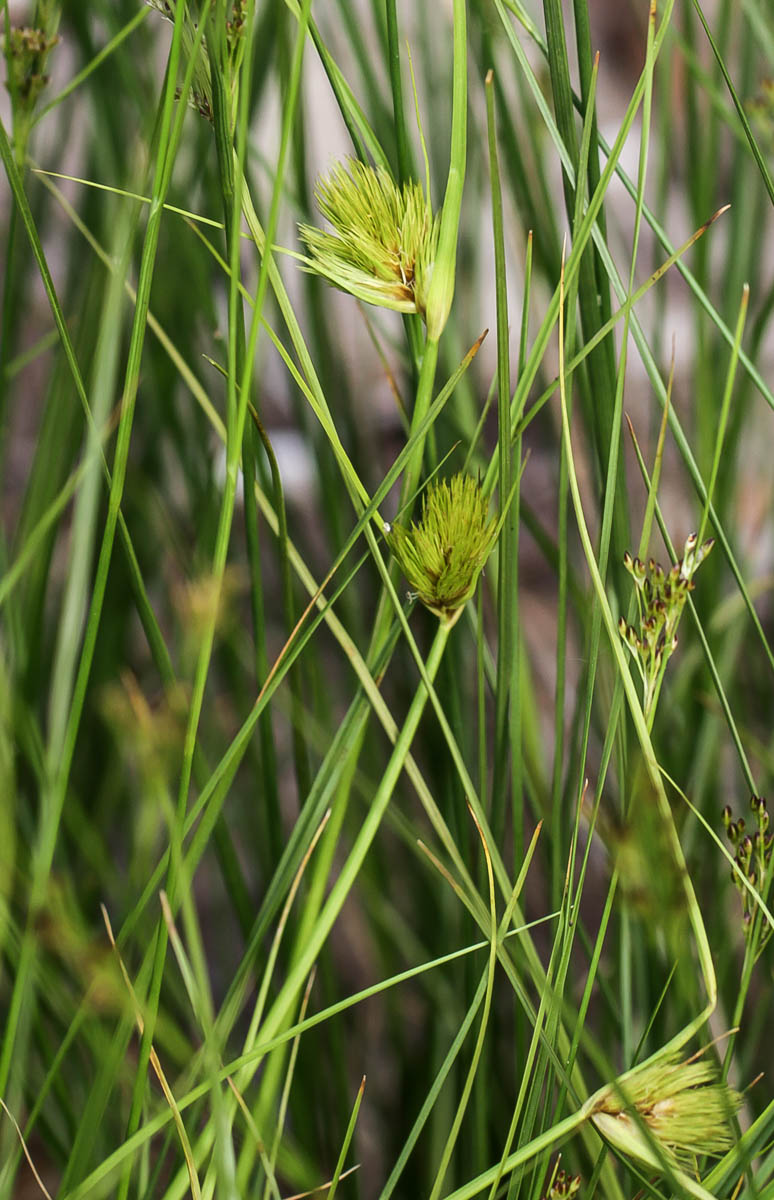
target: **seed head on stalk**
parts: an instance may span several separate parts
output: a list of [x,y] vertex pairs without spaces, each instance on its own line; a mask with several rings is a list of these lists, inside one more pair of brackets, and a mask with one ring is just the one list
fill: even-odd
[[[611,1085],[596,1094],[590,1117],[600,1132],[621,1152],[657,1170],[662,1170],[664,1161],[674,1171],[692,1171],[699,1157],[723,1155],[734,1143],[730,1120],[740,1106],[741,1097],[723,1081],[718,1079],[711,1061],[697,1057],[681,1062],[675,1053],[656,1060],[641,1070],[633,1072],[618,1085]],[[658,1149],[652,1143],[645,1130],[650,1134]]]
[[694,590],[693,574],[712,548],[714,541],[710,539],[699,545],[696,534],[691,534],[686,541],[682,558],[667,571],[651,558],[647,564],[627,552],[624,557],[624,565],[634,581],[639,613],[639,628],[628,625],[623,615],[619,621],[619,631],[631,653],[643,682],[643,708],[647,718],[651,714],[657,701],[661,684],[667,663],[677,647],[677,630],[689,593]]
[[463,472],[448,479],[430,483],[423,499],[421,518],[408,528],[394,523],[389,534],[390,546],[413,592],[442,621],[450,625],[457,620],[466,602],[473,594],[480,574],[491,551],[498,532],[497,518],[489,516],[489,501],[477,481]]
[[424,317],[428,289],[438,244],[438,223],[419,183],[410,181],[398,186],[384,167],[373,167],[353,159],[336,165],[327,176],[317,182],[315,194],[320,211],[332,227],[332,232],[301,224],[300,233],[310,253],[306,261],[307,268],[365,302],[407,313],[418,313]]

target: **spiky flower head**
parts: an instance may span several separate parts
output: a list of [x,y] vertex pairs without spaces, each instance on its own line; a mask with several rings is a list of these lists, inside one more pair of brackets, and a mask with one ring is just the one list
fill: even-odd
[[647,717],[656,702],[667,662],[677,647],[677,630],[688,595],[694,588],[693,575],[712,548],[714,540],[710,539],[699,545],[695,532],[685,542],[683,557],[667,571],[651,558],[647,564],[627,552],[624,556],[624,565],[635,583],[639,617],[639,630],[627,623],[623,615],[619,620],[619,630],[632,655],[643,682],[643,708]]
[[471,596],[497,536],[497,519],[489,516],[489,502],[478,482],[469,475],[458,473],[449,479],[431,483],[424,494],[421,518],[409,528],[394,524],[389,535],[390,546],[412,590],[425,605],[446,624],[453,625]]
[[659,1156],[642,1129],[643,1124],[660,1148],[663,1157],[672,1168],[692,1168],[696,1158],[706,1155],[721,1155],[733,1146],[733,1137],[729,1122],[741,1103],[739,1095],[717,1077],[712,1064],[701,1057],[681,1062],[676,1055],[668,1055],[633,1073],[619,1087],[611,1086],[599,1095],[592,1117],[593,1122],[606,1137],[623,1152],[653,1167],[660,1168]]
[[23,110],[31,113],[41,92],[48,82],[48,76],[45,72],[50,52],[60,39],[55,34],[50,36],[41,28],[11,28],[8,35],[0,40],[0,44],[7,60],[7,87],[15,103]]
[[335,166],[328,176],[317,181],[315,195],[319,209],[333,228],[332,232],[305,225],[300,225],[300,233],[309,251],[307,266],[333,284],[366,302],[403,312],[425,314],[428,288],[437,250],[439,225],[419,183],[410,181],[398,186],[384,167],[373,167],[351,159]]
[[[774,845],[774,834],[769,832],[769,816],[765,798],[753,795],[750,802],[753,823],[748,830],[744,817],[733,818],[730,806],[724,808],[722,816],[727,835],[735,851],[734,863],[737,870],[732,872],[732,880],[740,895],[743,913],[742,925],[745,937],[749,938],[753,929],[757,903],[739,875],[744,877],[752,888],[760,888],[767,878]],[[767,925],[759,930],[755,958],[759,957],[772,935],[772,931]]]

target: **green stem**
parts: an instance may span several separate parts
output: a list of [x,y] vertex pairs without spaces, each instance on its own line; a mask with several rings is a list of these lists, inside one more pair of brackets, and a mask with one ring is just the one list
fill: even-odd
[[[3,308],[0,320],[0,436],[4,431],[5,398],[7,385],[6,376],[7,367],[11,357],[13,332],[15,323],[14,318],[19,311],[17,304],[12,302],[11,298],[16,276],[15,266],[17,250],[17,235],[18,211],[15,199],[11,199],[5,246],[5,263],[3,275]],[[18,287],[22,287],[22,280],[18,279]],[[2,473],[2,464],[0,460],[0,473]],[[19,295],[15,297],[18,302]]]
[[396,6],[396,0],[385,0],[390,79],[393,103],[393,117],[395,128],[398,168],[398,176],[401,183],[407,182],[411,176],[411,155],[406,126],[402,89],[400,61],[400,50]]
[[567,450],[570,489],[581,541],[601,613],[625,693],[633,723],[676,865],[682,877],[686,904],[707,996],[705,1007],[657,1053],[680,1049],[701,1027],[715,1008],[717,1000],[717,984],[712,957],[700,908],[690,878],[646,722],[626,660],[617,627],[611,611],[585,519],[572,450],[565,384],[563,298],[562,292],[559,314],[560,387],[562,434]]
[[452,121],[450,162],[439,233],[438,249],[428,294],[426,313],[428,337],[429,341],[438,341],[446,322],[454,295],[457,245],[466,165],[467,124],[467,53],[466,0],[454,0],[453,19],[453,76]]
[[[260,1029],[260,1041],[267,1041],[279,1031],[354,885],[363,862],[381,824],[401,772],[427,701],[428,692],[424,683],[420,683],[382,778],[354,844],[308,937]],[[426,672],[431,683],[435,679],[450,632],[450,627],[440,623],[426,662]]]
[[[237,311],[240,242],[238,217],[241,199],[242,164],[244,160],[250,71],[248,54],[240,100],[240,151],[233,172],[224,169],[223,177],[227,193],[231,189],[232,212],[230,256],[232,268],[229,301],[229,389],[226,458],[226,477],[213,558],[213,575],[220,587],[225,567],[235,500],[248,390],[254,351],[253,342],[246,356],[243,384],[237,398],[236,383],[238,332]],[[203,634],[197,661],[183,749],[183,758],[178,793],[176,818],[181,832],[184,824],[199,721],[214,640],[217,607],[215,605]],[[153,965],[137,1074],[135,1078],[128,1132],[130,1136],[139,1123],[162,983],[168,934],[162,919],[157,926]],[[213,73],[213,109],[221,161],[227,151],[222,144],[225,139],[231,146],[230,125],[226,111],[228,99],[222,73],[216,69]],[[201,14],[186,73],[187,79],[192,75],[207,22],[208,10]],[[275,184],[269,240],[271,246],[276,223],[276,199],[283,173],[283,143]],[[174,858],[170,857],[166,890],[173,904],[179,881]],[[131,1176],[127,1169],[121,1180],[118,1200],[126,1200]],[[246,39],[252,45],[254,12],[251,4],[248,14]],[[262,299],[260,284],[253,316],[253,325],[260,315]],[[180,6],[176,11],[176,34],[183,25]],[[265,282],[268,253],[262,262],[260,280]]]
[[[288,530],[284,494],[278,465],[271,442],[257,412],[251,405],[250,414],[269,462],[277,517],[281,583],[285,619],[288,635],[292,632],[295,622],[292,576],[288,552]],[[308,794],[311,786],[310,768],[303,731],[304,721],[304,709],[299,666],[294,666],[288,675],[291,698],[291,718],[296,778],[299,796],[302,802]]]
[[[176,21],[170,53],[152,200],[144,244],[124,387],[107,514],[84,639],[66,727],[60,746],[49,748],[48,760],[50,773],[42,806],[42,825],[34,857],[30,912],[31,919],[43,901],[55,847],[97,636],[125,480],[132,426],[156,251],[180,121],[172,127],[176,81],[180,55],[182,18]],[[17,1027],[22,1009],[27,1007],[34,965],[34,930],[31,924],[24,939],[0,1059],[0,1093],[4,1092],[10,1070]],[[6,170],[13,183],[17,168],[9,159],[7,137],[2,129],[0,145]],[[66,347],[72,351],[65,329]],[[29,228],[32,216],[25,214]]]
[[[415,402],[412,416],[409,437],[413,436],[426,417],[431,404],[439,351],[438,341],[427,338],[422,358]],[[425,437],[418,439],[413,452],[408,461],[402,481],[399,504],[401,519],[405,521],[410,513],[414,497],[420,482],[424,452]]]
[[[493,768],[491,823],[494,837],[502,843],[504,833],[509,772],[509,754],[518,754],[518,746],[509,746],[510,706],[515,700],[510,689],[513,681],[518,613],[516,589],[516,558],[518,551],[518,514],[509,509],[499,543],[497,586],[498,633],[497,652],[497,679],[495,701],[495,746]],[[499,486],[501,516],[510,500],[513,474],[513,454],[511,445],[509,329],[503,211],[495,121],[493,75],[491,70],[486,77],[486,101],[491,188],[496,294]],[[513,795],[514,819],[515,862],[521,859],[522,826],[521,798]]]
[[[245,530],[250,579],[251,612],[253,628],[256,680],[259,687],[268,674],[269,664],[266,637],[266,628],[259,526],[257,506],[252,500],[255,494],[257,433],[251,425],[245,431],[243,454],[243,466],[245,509]],[[268,852],[267,865],[277,862],[282,852],[282,830],[277,775],[277,759],[271,711],[267,706],[258,723],[261,754],[265,820],[264,828]]]
[[[251,427],[246,425],[242,445],[242,462],[245,502],[245,536],[249,569],[251,609],[255,652],[256,680],[259,686],[268,669],[266,650],[259,533],[256,507],[247,499],[254,494],[256,475],[255,436]],[[235,167],[228,109],[228,82],[225,71],[215,62],[211,62],[212,99],[216,150],[224,216],[227,253],[232,244],[235,215]],[[276,757],[270,712],[268,708],[260,723],[260,731],[267,826],[269,841],[278,856],[280,850],[279,799],[277,789]],[[243,310],[238,306],[236,314],[236,370],[240,377],[244,370],[246,337]]]

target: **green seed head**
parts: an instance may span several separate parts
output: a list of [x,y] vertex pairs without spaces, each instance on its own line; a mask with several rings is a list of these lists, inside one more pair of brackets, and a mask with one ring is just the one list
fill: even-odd
[[634,581],[640,622],[639,636],[624,620],[619,622],[619,630],[631,652],[644,685],[643,705],[646,715],[650,715],[658,695],[662,670],[677,647],[676,631],[689,593],[694,589],[693,575],[712,548],[712,538],[699,545],[697,535],[691,534],[685,544],[683,558],[666,570],[651,557],[646,564],[627,552],[624,556],[624,565]]
[[[722,817],[727,836],[735,851],[734,860],[737,871],[732,872],[732,879],[742,901],[742,927],[746,938],[752,933],[753,919],[758,903],[739,877],[738,870],[754,888],[758,879],[767,878],[774,845],[774,836],[768,833],[769,817],[765,798],[751,796],[750,807],[755,824],[750,833],[746,832],[746,824],[743,816],[734,819],[730,805],[724,808]],[[771,937],[771,930],[765,926],[759,931],[758,950],[759,955]]]
[[734,1143],[729,1119],[739,1108],[741,1097],[723,1082],[718,1081],[711,1063],[699,1058],[681,1062],[671,1054],[624,1080],[625,1097],[613,1086],[603,1094],[593,1116],[594,1123],[620,1150],[650,1165],[658,1165],[658,1156],[640,1126],[641,1122],[658,1143],[665,1158],[674,1166],[691,1167],[696,1156],[724,1154]]
[[478,483],[470,476],[460,473],[448,480],[430,484],[424,496],[421,519],[409,528],[393,525],[389,538],[391,548],[411,588],[423,603],[444,622],[452,625],[471,596],[494,543],[497,531],[497,519],[489,517],[489,502]]
[[306,225],[300,226],[300,233],[309,251],[308,267],[336,286],[367,302],[403,312],[425,314],[428,288],[438,245],[438,221],[433,216],[420,184],[412,181],[398,186],[383,167],[374,168],[353,159],[334,167],[327,177],[318,181],[315,193],[320,211],[334,229],[331,233]]
[[25,28],[11,28],[7,38],[2,38],[2,47],[6,57],[8,76],[6,86],[21,109],[31,113],[41,92],[48,82],[48,77],[45,71],[50,53],[59,40],[57,36],[48,36],[43,28]]

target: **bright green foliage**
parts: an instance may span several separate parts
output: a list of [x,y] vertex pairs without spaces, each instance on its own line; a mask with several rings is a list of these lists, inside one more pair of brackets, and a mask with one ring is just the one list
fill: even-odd
[[423,603],[443,621],[453,624],[471,596],[494,543],[497,531],[497,519],[488,517],[489,503],[480,486],[471,476],[460,473],[450,479],[430,484],[423,500],[421,519],[408,529],[397,524],[393,525],[390,535],[391,548],[412,589]]
[[658,1143],[667,1162],[676,1166],[692,1167],[695,1157],[722,1154],[734,1144],[729,1120],[740,1106],[741,1097],[724,1082],[718,1081],[712,1063],[703,1057],[681,1062],[676,1055],[668,1055],[632,1075],[625,1082],[626,1100],[615,1086],[610,1088],[602,1095],[593,1119],[623,1152],[650,1163],[655,1155],[638,1123],[643,1123]]
[[697,547],[697,536],[693,534],[686,540],[683,558],[666,573],[662,567],[652,559],[646,564],[626,553],[624,563],[635,583],[639,614],[639,630],[628,624],[622,616],[619,621],[620,633],[632,653],[644,686],[643,709],[647,717],[652,713],[667,663],[677,646],[676,632],[688,594],[694,588],[693,575],[714,544],[712,538]]
[[413,181],[398,186],[383,167],[373,168],[353,159],[334,167],[328,177],[318,181],[315,193],[320,210],[336,232],[328,232],[306,225],[299,227],[310,253],[309,267],[333,284],[366,302],[403,312],[424,315],[431,273],[437,250],[439,222],[433,215],[421,185]]

